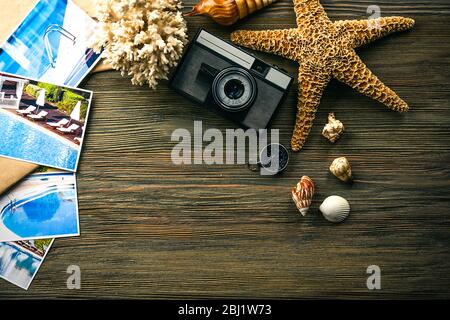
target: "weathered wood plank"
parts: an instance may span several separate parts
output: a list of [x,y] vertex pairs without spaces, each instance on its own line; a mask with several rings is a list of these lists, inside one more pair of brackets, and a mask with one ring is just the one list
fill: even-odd
[[[73,297],[137,297],[141,298],[186,297],[260,297],[425,298],[450,296],[449,208],[450,112],[450,32],[447,26],[450,10],[448,1],[378,1],[384,15],[410,15],[418,21],[414,30],[386,38],[358,51],[362,58],[383,81],[399,93],[412,106],[409,113],[400,115],[336,82],[327,87],[315,124],[303,151],[292,155],[289,169],[279,177],[261,177],[247,170],[245,165],[175,166],[170,159],[172,131],[178,127],[193,128],[193,120],[202,120],[205,128],[230,129],[231,123],[176,95],[163,82],[156,91],[132,86],[116,72],[93,75],[83,86],[95,92],[95,102],[78,176],[79,200],[82,237],[57,240],[28,294],[4,282],[0,282],[0,298]],[[236,28],[258,29],[295,26],[291,1],[281,1],[240,23]],[[318,185],[309,217],[301,218],[290,198],[290,189],[304,173],[311,176]],[[317,212],[322,199],[331,194],[344,195],[352,204],[352,213],[345,223],[331,226]],[[297,91],[295,84],[271,126],[280,129],[282,143],[289,144],[295,113]],[[331,19],[364,18],[370,1],[323,1]],[[352,164],[356,182],[345,186],[327,171],[332,158],[346,154]],[[347,128],[344,137],[336,145],[331,145],[319,135],[329,112],[334,112]],[[226,39],[233,28],[221,28],[202,16],[188,20],[191,38],[200,25]],[[382,267],[382,290],[378,292],[367,291],[365,269],[372,263]],[[82,290],[66,290],[66,267],[72,264],[80,265],[82,272]],[[297,64],[270,55],[255,53],[296,75]]]

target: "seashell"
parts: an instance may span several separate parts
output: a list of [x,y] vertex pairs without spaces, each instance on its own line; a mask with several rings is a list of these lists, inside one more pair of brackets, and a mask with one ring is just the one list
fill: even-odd
[[329,169],[331,173],[341,180],[345,182],[353,181],[352,180],[352,173],[350,165],[346,157],[340,157],[335,159],[334,160]]
[[319,209],[322,213],[325,218],[326,219],[331,222],[337,223],[343,221],[349,215],[350,211],[350,205],[347,200],[339,196],[334,195],[326,198],[320,206]]
[[302,176],[300,180],[297,184],[296,187],[292,188],[292,198],[301,214],[305,216],[311,204],[314,193],[315,187],[314,183],[310,177],[306,176]]
[[233,24],[237,21],[258,10],[275,2],[277,0],[202,0],[196,4],[190,12],[185,15],[191,16],[200,15],[200,14],[209,16],[219,24],[228,26]]
[[329,113],[328,118],[328,122],[324,127],[322,133],[323,136],[333,143],[337,141],[341,136],[344,132],[345,128],[341,121],[337,120],[334,115],[334,113]]

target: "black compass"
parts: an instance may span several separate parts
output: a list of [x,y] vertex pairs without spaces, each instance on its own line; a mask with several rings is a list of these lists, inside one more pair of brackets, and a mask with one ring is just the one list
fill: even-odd
[[289,153],[286,147],[281,144],[277,143],[272,143],[267,145],[262,149],[260,154],[259,161],[254,165],[249,165],[250,170],[255,171],[261,168],[267,175],[275,175],[280,173],[284,171],[287,167],[289,160]]

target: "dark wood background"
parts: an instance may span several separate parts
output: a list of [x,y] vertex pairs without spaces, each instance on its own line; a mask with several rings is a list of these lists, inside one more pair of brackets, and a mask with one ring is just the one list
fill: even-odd
[[[368,5],[380,4],[383,16],[402,15],[416,19],[416,27],[411,31],[391,36],[359,50],[360,56],[376,74],[410,104],[411,112],[400,115],[334,81],[326,91],[313,129],[303,151],[292,155],[288,170],[281,177],[263,177],[251,172],[243,165],[173,165],[170,156],[174,144],[169,137],[176,128],[192,129],[194,120],[202,120],[205,128],[234,128],[231,123],[174,94],[163,81],[157,90],[133,86],[116,71],[91,76],[82,87],[96,92],[78,175],[79,206],[82,235],[77,238],[57,239],[28,293],[2,280],[0,284],[0,298],[213,298],[224,297],[271,298],[450,298],[450,206],[449,202],[450,76],[450,4],[447,0],[419,1],[414,0],[352,1],[322,0],[331,19],[365,19]],[[296,26],[291,0],[282,0],[254,15],[232,28],[222,28],[204,17],[188,18],[190,38],[201,25],[225,39],[234,28],[262,29]],[[338,225],[327,223],[317,210],[324,197],[334,194],[344,196],[351,203],[352,211],[348,220]],[[290,191],[301,175],[309,175],[316,183],[316,195],[309,215],[301,218],[291,199]],[[289,146],[296,108],[297,81],[271,126],[281,130],[281,142]],[[352,164],[356,180],[353,185],[345,185],[329,174],[328,167],[333,158],[346,155]],[[347,128],[343,138],[334,146],[319,135],[329,112],[334,112]],[[382,272],[382,290],[370,292],[366,287],[366,267],[379,264]],[[73,264],[79,265],[82,272],[82,287],[79,291],[66,289],[67,267]],[[257,53],[261,57],[296,74],[297,64],[278,57]],[[195,2],[186,0],[186,8]]]

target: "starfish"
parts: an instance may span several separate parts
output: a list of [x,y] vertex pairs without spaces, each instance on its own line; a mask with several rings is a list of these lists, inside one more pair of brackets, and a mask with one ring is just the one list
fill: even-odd
[[324,90],[330,80],[334,78],[348,85],[358,91],[384,104],[389,108],[395,111],[403,112],[408,110],[408,105],[396,93],[381,82],[367,67],[356,54],[354,49],[394,32],[406,30],[412,28],[414,24],[414,19],[399,17],[387,17],[365,20],[344,20],[333,22],[329,19],[319,0],[293,0],[296,16],[297,28],[272,30],[254,31],[241,30],[233,32],[231,36],[232,42],[253,49],[276,54],[300,63],[298,81],[299,87],[297,116],[292,138],[291,145],[293,151],[300,151],[309,133]]

